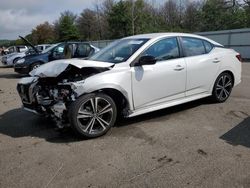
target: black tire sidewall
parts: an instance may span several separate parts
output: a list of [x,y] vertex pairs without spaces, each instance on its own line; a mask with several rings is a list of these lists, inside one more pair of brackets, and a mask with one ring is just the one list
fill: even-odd
[[[103,135],[107,133],[115,123],[117,115],[117,108],[115,104],[115,103],[111,97],[103,93],[93,93],[89,94],[83,95],[80,97],[70,105],[69,110],[69,114],[68,112],[70,124],[73,129],[77,134],[86,138],[95,138]],[[77,122],[77,117],[78,111],[80,107],[82,104],[83,103],[91,98],[95,98],[93,97],[99,97],[103,98],[108,101],[111,105],[113,109],[113,116],[111,121],[110,126],[106,127],[106,130],[98,134],[94,134],[94,135],[83,132],[81,128],[79,126]]]

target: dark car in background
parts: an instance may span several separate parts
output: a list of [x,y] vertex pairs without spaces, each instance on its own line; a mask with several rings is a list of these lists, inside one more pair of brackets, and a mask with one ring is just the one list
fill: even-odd
[[85,58],[90,56],[98,51],[99,51],[99,49],[86,42],[63,42],[55,44],[45,50],[41,52],[37,51],[39,50],[34,49],[35,47],[27,41],[34,50],[37,53],[26,56],[23,58],[19,59],[16,63],[14,67],[15,72],[22,74],[27,74],[41,65],[51,61],[62,59],[77,58]]

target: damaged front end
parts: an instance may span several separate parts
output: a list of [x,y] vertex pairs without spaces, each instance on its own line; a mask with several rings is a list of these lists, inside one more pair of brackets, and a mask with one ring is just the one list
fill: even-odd
[[[57,123],[58,128],[62,128],[68,125],[68,113],[71,105],[79,96],[78,89],[84,84],[84,80],[89,77],[102,72],[106,71],[110,69],[110,64],[106,67],[88,67],[84,66],[80,67],[74,64],[70,63],[62,69],[62,67],[56,69],[60,63],[58,61],[54,66],[45,64],[46,67],[41,66],[36,72],[31,73],[32,77],[27,77],[20,80],[17,86],[17,90],[21,98],[23,105],[24,109],[38,114],[53,118]],[[43,70],[47,70],[50,75],[46,75],[47,72]],[[55,75],[51,74],[53,69],[54,74]]]

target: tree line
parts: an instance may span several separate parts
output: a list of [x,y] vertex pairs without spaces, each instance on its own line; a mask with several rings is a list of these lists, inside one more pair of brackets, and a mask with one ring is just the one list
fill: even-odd
[[[95,4],[93,9],[85,9],[78,15],[74,14],[73,12],[67,11],[61,13],[59,18],[53,23],[46,22],[36,26],[26,38],[35,44],[50,43],[73,40],[79,40],[88,41],[110,39],[115,39],[123,37],[142,33],[163,32],[196,32],[243,28],[250,27],[250,0],[200,0],[195,1],[177,0],[168,0],[160,4],[160,5],[153,0],[106,0],[99,4]],[[21,43],[21,41],[17,39],[16,43]]]

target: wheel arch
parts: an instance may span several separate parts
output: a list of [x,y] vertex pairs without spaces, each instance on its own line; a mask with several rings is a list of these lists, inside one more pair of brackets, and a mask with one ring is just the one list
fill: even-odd
[[[222,73],[226,73],[230,74],[231,78],[232,76],[233,86],[234,86],[235,81],[235,77],[233,72],[230,70],[224,70],[220,72],[217,77],[216,80],[218,77],[218,76],[222,74]],[[215,83],[215,82],[214,81],[214,83]]]
[[128,100],[121,91],[118,90],[113,88],[105,88],[101,89],[95,92],[101,92],[106,94],[111,97],[114,101],[116,105],[118,113],[121,115],[124,115],[125,111],[123,110],[129,109],[129,102]]
[[223,73],[228,73],[232,76],[233,82],[233,87],[235,83],[235,76],[232,70],[228,69],[224,69],[220,71],[219,71],[217,75],[215,77],[212,83],[211,82],[210,91],[208,91],[212,94],[216,81],[219,76]]
[[15,57],[13,60],[13,64],[14,64],[16,60],[23,58],[21,57],[17,56],[19,57]]
[[101,88],[90,90],[79,95],[79,97],[85,94],[92,93],[103,93],[111,97],[114,101],[116,105],[118,113],[122,114],[122,115],[126,116],[129,114],[127,114],[132,107],[132,105],[130,101],[129,100],[127,93],[123,90],[119,88],[113,87],[103,87]]
[[31,70],[33,65],[36,63],[39,63],[41,65],[45,63],[44,61],[40,60],[35,60],[37,61],[33,61],[33,62],[29,64],[29,69]]

